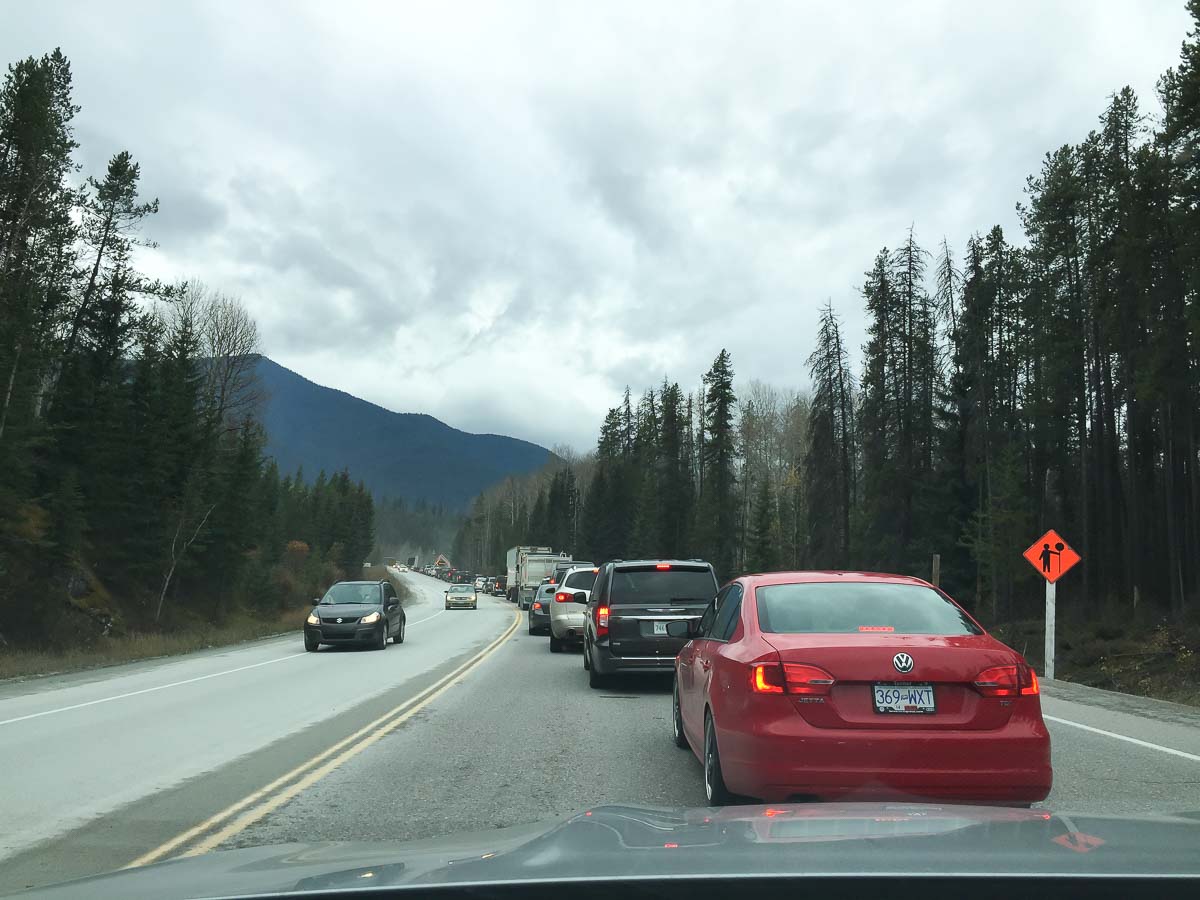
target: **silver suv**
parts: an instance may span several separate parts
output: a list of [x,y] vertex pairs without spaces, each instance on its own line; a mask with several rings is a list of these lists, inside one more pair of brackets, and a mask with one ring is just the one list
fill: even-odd
[[[564,574],[554,595],[554,602],[550,603],[550,652],[561,652],[565,643],[583,644],[586,621],[586,606],[598,569],[587,565],[573,567]],[[581,592],[585,597],[577,603],[575,598]]]

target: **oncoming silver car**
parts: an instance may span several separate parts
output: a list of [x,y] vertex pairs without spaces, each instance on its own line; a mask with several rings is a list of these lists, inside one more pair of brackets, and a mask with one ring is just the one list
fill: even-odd
[[473,584],[453,584],[445,592],[445,609],[462,608],[477,609],[477,594]]

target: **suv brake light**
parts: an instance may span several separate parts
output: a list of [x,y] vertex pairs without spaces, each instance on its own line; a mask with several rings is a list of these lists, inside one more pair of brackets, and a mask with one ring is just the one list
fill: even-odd
[[565,591],[559,591],[554,596],[555,601],[560,603],[573,601],[573,594]]
[[1040,689],[1036,675],[1032,667],[1023,664],[1017,665],[991,667],[980,672],[975,678],[973,684],[977,691],[985,697],[1010,697],[1039,695]]
[[667,571],[671,569],[670,564],[664,563],[659,563],[654,567],[659,571]]
[[596,637],[601,638],[607,636],[609,631],[609,607],[605,606],[598,606],[595,611],[595,621]]

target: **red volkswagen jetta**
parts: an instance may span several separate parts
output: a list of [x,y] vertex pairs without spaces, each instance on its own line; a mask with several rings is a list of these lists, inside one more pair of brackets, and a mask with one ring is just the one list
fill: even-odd
[[919,578],[855,572],[794,572],[745,576],[726,585],[699,621],[671,623],[671,632],[692,638],[677,655],[673,719],[675,743],[693,748],[703,764],[707,797],[715,805],[742,795],[774,803],[798,797],[853,799],[911,798],[1025,804],[1045,799],[1052,785],[1049,736],[1042,717],[1037,677],[1021,655],[992,637],[950,598]]

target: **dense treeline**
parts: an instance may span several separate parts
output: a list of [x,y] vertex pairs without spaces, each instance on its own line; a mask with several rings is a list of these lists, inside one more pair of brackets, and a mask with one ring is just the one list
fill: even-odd
[[78,179],[70,64],[57,52],[10,65],[0,93],[0,642],[77,644],[100,632],[219,618],[236,607],[262,608],[310,596],[337,571],[357,569],[373,545],[373,509],[370,496],[344,473],[306,485],[299,476],[283,478],[262,460],[263,439],[253,374],[257,336],[253,321],[237,301],[193,284],[167,286],[137,271],[136,250],[147,243],[141,231],[159,205],[140,196],[140,168],[128,151],[117,152],[101,177]]
[[[1152,128],[1129,87],[1114,94],[1097,127],[1080,142],[1048,153],[1019,207],[1025,238],[1015,243],[997,227],[969,238],[960,259],[945,241],[932,253],[911,232],[869,265],[861,291],[870,323],[860,371],[853,372],[838,316],[826,306],[808,363],[810,395],[785,395],[759,384],[734,397],[732,362],[723,350],[695,393],[669,383],[610,410],[603,424],[586,485],[575,544],[550,542],[598,560],[620,556],[704,556],[723,574],[783,567],[867,567],[929,576],[932,553],[941,554],[943,585],[996,620],[1031,614],[1039,600],[1036,578],[1019,553],[1047,526],[1061,530],[1086,561],[1059,594],[1078,610],[1187,612],[1200,596],[1200,252],[1200,0],[1189,0],[1195,24],[1179,62],[1158,83],[1163,118]],[[477,542],[482,522],[500,517],[513,544],[536,535],[494,492],[481,498],[459,537],[464,549]],[[531,509],[550,500],[543,486],[534,490]]]

